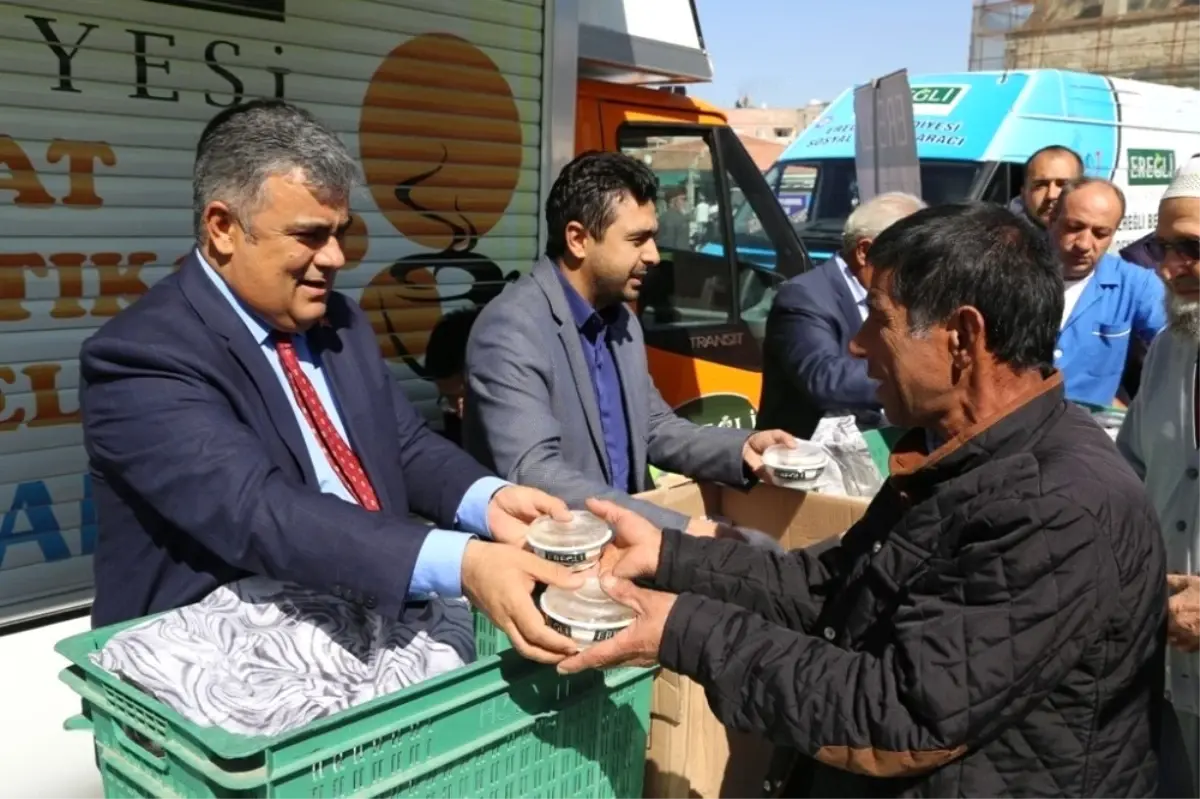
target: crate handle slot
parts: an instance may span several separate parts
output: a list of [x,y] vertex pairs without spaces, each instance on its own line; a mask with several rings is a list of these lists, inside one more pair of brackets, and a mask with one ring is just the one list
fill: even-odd
[[114,720],[112,725],[122,750],[128,752],[155,770],[162,772],[166,772],[168,768],[165,749],[147,736],[128,725],[122,724]]
[[166,758],[165,743],[161,744],[139,731],[117,721],[120,716],[105,695],[85,679],[79,676],[71,667],[60,672],[60,679],[85,700],[105,710],[112,719],[112,724],[116,738],[122,749],[157,771],[165,772],[169,765]]
[[[265,765],[243,772],[231,772],[223,769],[181,743],[168,738],[159,745],[162,751],[167,752],[184,761],[185,765],[204,773],[208,778],[231,791],[242,791],[252,789],[262,784],[265,778]],[[114,719],[122,716],[104,694],[70,667],[59,672],[59,678],[84,700],[101,709]],[[141,754],[144,750],[131,740],[127,751],[157,769],[166,770],[170,764],[165,755],[161,761],[155,761],[150,753]],[[123,734],[124,730],[118,730],[119,734]]]
[[129,763],[128,759],[122,751],[110,748],[97,742],[96,747],[97,765],[104,764],[111,769],[118,771],[122,778],[135,784],[140,791],[140,796],[152,796],[161,799],[183,799],[183,795],[156,778],[133,763]]

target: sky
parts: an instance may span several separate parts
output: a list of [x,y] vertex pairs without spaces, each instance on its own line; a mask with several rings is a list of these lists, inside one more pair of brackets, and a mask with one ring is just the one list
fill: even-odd
[[799,107],[813,100],[829,101],[851,85],[906,67],[911,74],[967,69],[972,0],[709,0],[696,0],[703,36],[713,64],[714,82],[688,88],[689,94],[721,106],[732,106],[741,94],[748,93],[756,106],[764,102],[769,107]]

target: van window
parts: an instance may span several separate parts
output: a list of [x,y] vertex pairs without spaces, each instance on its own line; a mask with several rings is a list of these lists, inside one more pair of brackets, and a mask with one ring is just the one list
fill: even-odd
[[807,221],[812,198],[813,189],[818,171],[816,167],[803,163],[792,162],[783,165],[776,173],[778,181],[775,185],[775,192],[781,205],[794,225]]
[[762,220],[749,203],[740,197],[740,210],[733,231],[733,251],[736,261],[738,314],[755,340],[761,343],[765,336],[766,319],[782,276],[777,269],[777,261],[775,249]]
[[1022,185],[1024,173],[1023,164],[999,163],[996,168],[987,186],[980,197],[981,201],[1007,205],[1019,195]]
[[719,209],[719,189],[714,173],[712,140],[708,130],[686,135],[660,135],[653,129],[622,126],[617,137],[621,151],[643,161],[656,173],[660,182],[658,209],[659,232],[656,240],[661,260],[659,266],[649,272],[641,293],[641,323],[647,331],[664,326],[700,326],[725,323],[732,319],[734,298],[729,260],[722,247],[710,246],[725,239]]
[[[858,203],[858,189],[856,167],[853,159],[823,159],[803,162],[791,162],[777,165],[769,179],[777,182],[781,203],[785,192],[796,192],[795,186],[802,177],[812,182],[802,221],[789,211],[797,230],[803,232],[810,228],[840,230],[846,218]],[[931,205],[960,201],[968,198],[984,166],[977,162],[921,160],[920,167],[923,199]]]

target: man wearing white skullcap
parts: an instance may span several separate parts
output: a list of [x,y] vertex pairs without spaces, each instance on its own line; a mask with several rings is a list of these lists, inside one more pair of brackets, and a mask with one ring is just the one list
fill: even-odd
[[1166,723],[1177,722],[1178,729],[1164,729],[1160,796],[1197,796],[1200,737],[1200,529],[1200,355],[1200,156],[1195,156],[1180,170],[1161,200],[1154,244],[1158,275],[1166,285],[1168,327],[1156,338],[1146,358],[1139,391],[1129,411],[1116,443],[1143,480],[1158,514],[1168,553],[1168,620],[1167,695],[1176,712],[1165,714]]

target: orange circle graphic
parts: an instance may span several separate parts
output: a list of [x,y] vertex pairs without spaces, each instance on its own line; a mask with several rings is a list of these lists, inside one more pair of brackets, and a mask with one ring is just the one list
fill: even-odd
[[[483,304],[516,275],[504,276],[499,266],[475,250],[480,240],[503,218],[519,180],[523,151],[519,112],[507,80],[490,57],[464,39],[450,34],[436,33],[416,36],[393,49],[374,73],[364,97],[359,126],[360,157],[369,189],[381,213],[397,231],[428,250],[406,256],[377,273],[364,289],[359,305],[367,312],[385,357],[403,359],[417,374],[423,374],[421,358],[432,329],[442,315],[441,302],[454,299]],[[437,271],[450,267],[465,271],[471,280],[450,294],[438,290]]]
[[469,239],[485,236],[503,216],[521,175],[522,139],[519,112],[507,81],[491,58],[461,37],[436,32],[417,36],[393,49],[373,75],[364,98],[359,125],[360,154],[369,188],[380,211],[399,232],[432,250],[469,249]]

